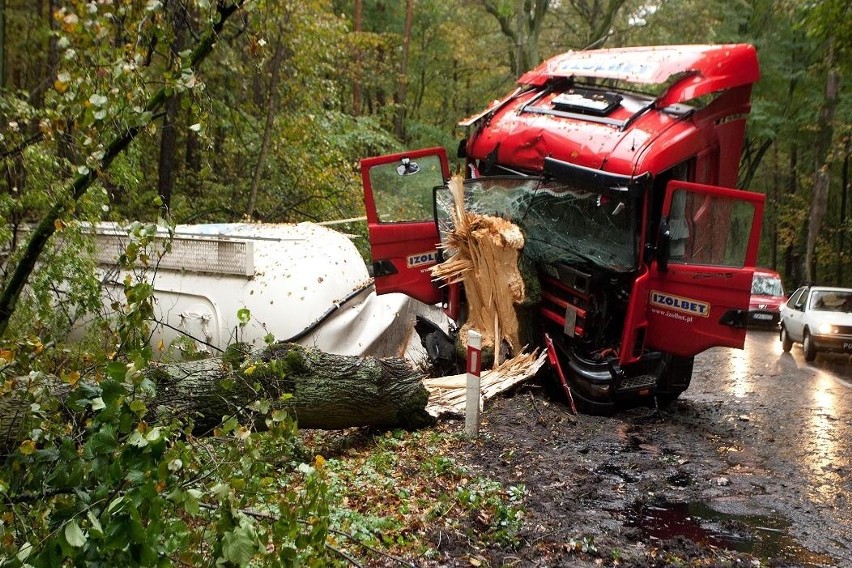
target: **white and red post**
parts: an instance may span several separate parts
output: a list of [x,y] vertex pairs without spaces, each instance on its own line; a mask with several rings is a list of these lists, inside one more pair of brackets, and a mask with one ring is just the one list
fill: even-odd
[[479,422],[480,397],[481,383],[480,379],[481,367],[481,353],[482,337],[480,333],[474,330],[469,330],[468,335],[467,348],[466,395],[465,432],[470,437],[474,437],[478,436]]

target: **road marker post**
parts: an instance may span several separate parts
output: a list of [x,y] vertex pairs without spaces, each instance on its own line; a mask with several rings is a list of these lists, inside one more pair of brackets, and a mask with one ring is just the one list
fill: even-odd
[[478,437],[479,419],[481,381],[480,377],[481,369],[481,353],[482,337],[480,333],[471,329],[468,333],[467,349],[466,392],[465,433],[470,437]]

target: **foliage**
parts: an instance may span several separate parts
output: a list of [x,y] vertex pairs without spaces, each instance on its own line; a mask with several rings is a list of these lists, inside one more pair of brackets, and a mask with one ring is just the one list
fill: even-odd
[[[142,371],[152,357],[146,334],[153,308],[153,290],[144,272],[124,279],[123,303],[114,305],[116,352],[83,373],[76,369],[63,371],[58,379],[30,368],[23,344],[3,351],[4,399],[16,399],[30,411],[19,427],[22,434],[0,470],[0,491],[4,497],[0,512],[0,541],[7,566],[56,566],[65,562],[120,566],[173,564],[245,566],[257,560],[285,565],[319,565],[327,555],[328,503],[323,458],[317,455],[312,465],[299,462],[295,421],[284,412],[273,410],[269,401],[255,401],[248,424],[265,423],[266,429],[261,434],[227,416],[212,439],[193,439],[190,419],[149,425],[147,404],[157,387]],[[121,262],[124,269],[154,264],[156,226],[133,223]],[[36,343],[29,351],[38,353],[45,348]]]

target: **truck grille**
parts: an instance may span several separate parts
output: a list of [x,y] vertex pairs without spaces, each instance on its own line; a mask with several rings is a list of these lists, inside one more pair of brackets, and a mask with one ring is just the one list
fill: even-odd
[[541,314],[547,319],[559,325],[568,337],[581,337],[585,335],[588,310],[590,306],[590,276],[574,269],[559,265],[546,265],[540,276],[542,291]]

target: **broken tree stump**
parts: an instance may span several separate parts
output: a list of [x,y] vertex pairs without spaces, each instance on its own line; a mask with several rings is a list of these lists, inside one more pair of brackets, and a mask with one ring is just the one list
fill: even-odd
[[493,366],[503,363],[502,353],[505,349],[511,355],[519,355],[531,342],[530,319],[526,307],[533,299],[528,297],[529,281],[535,274],[524,266],[524,259],[521,254],[524,244],[524,236],[518,226],[503,218],[479,214],[465,210],[463,182],[461,176],[454,176],[449,183],[454,205],[451,215],[453,226],[442,246],[448,253],[448,260],[432,267],[432,276],[448,284],[463,283],[468,305],[467,319],[458,335],[463,342],[470,328],[482,333],[483,356],[493,351]]

